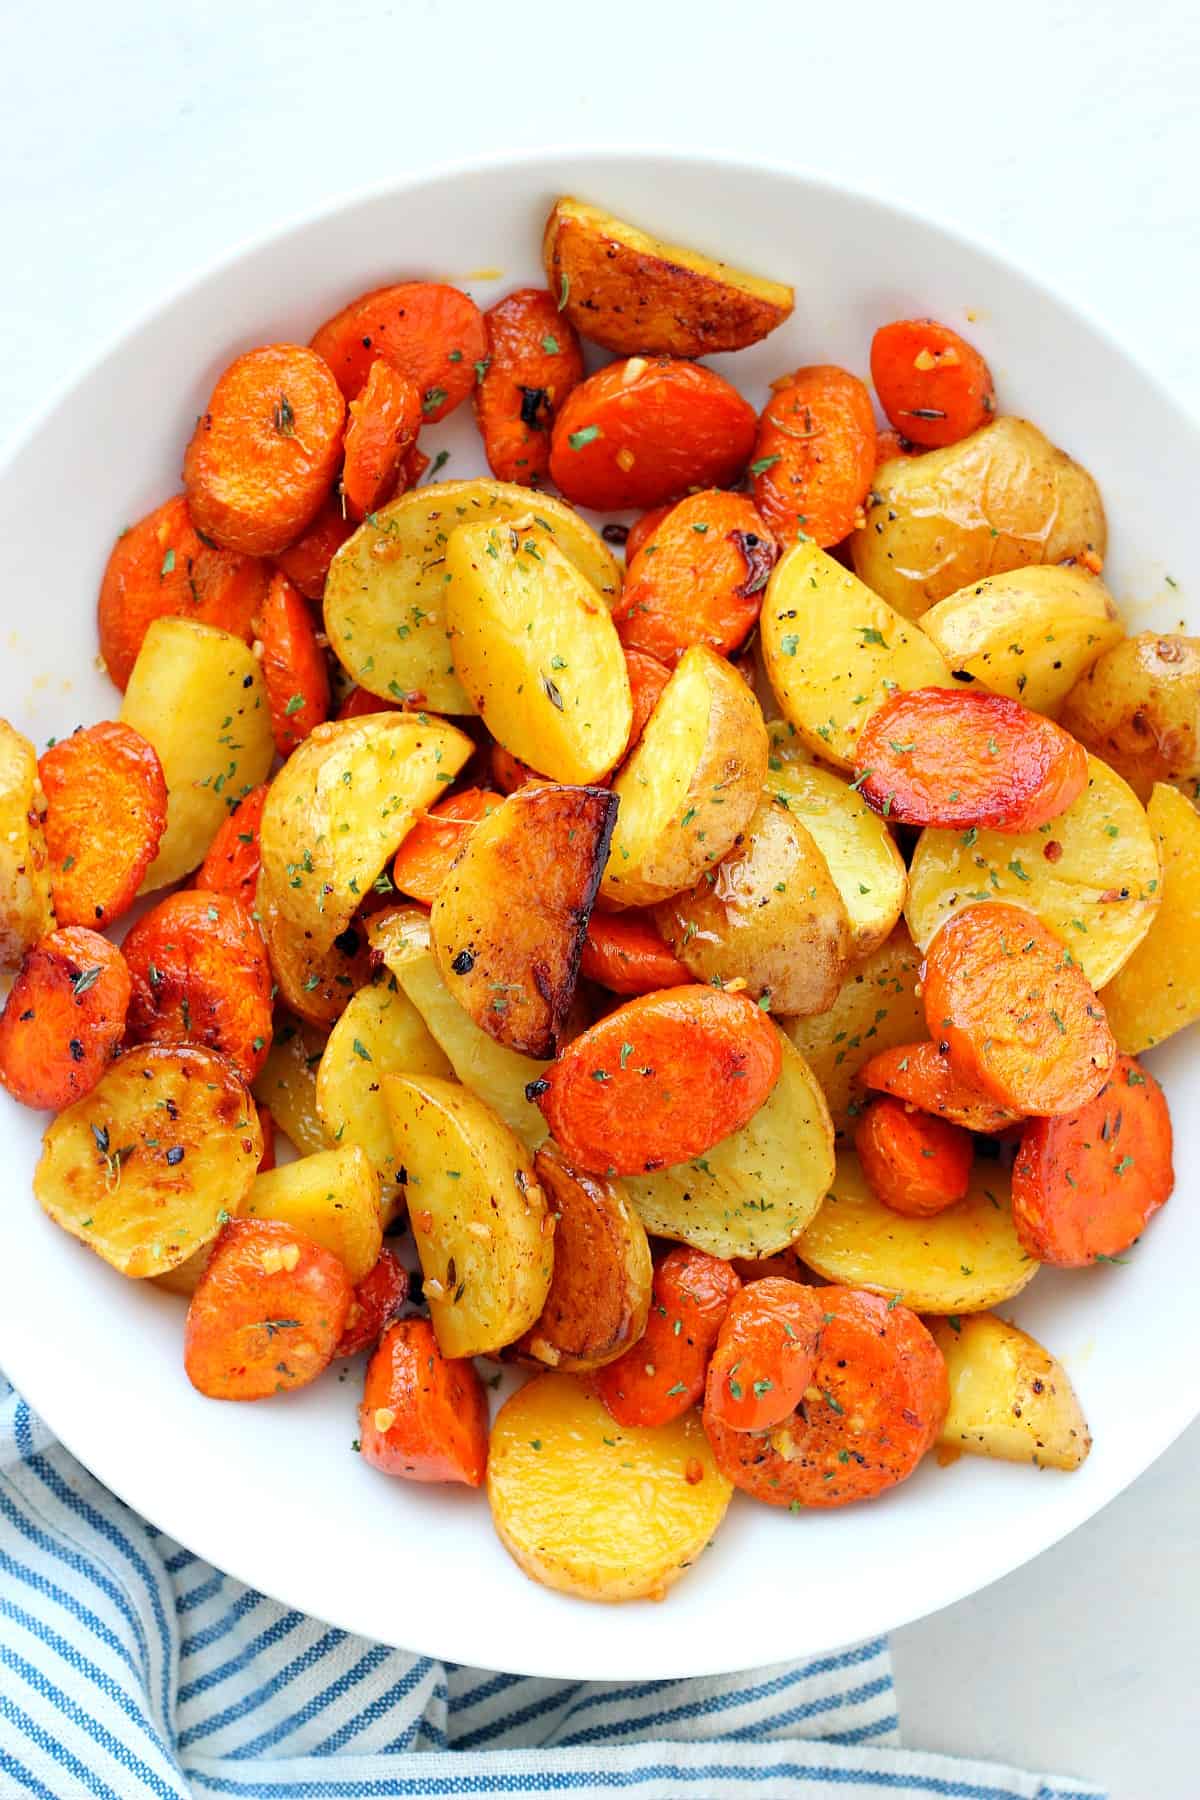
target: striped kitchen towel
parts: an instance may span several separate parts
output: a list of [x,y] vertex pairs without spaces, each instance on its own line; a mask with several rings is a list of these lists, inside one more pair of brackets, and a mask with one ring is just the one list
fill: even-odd
[[127,1509],[69,1456],[0,1374],[0,1795],[73,1800],[372,1800],[376,1797],[617,1795],[636,1800],[725,1800],[735,1797],[859,1800],[928,1796],[946,1800],[1059,1800],[1100,1794],[1088,1785],[900,1749],[888,1647],[881,1639],[801,1664],[703,1680],[600,1684],[540,1680],[457,1667],[360,1639],[291,1611],[205,1564]]

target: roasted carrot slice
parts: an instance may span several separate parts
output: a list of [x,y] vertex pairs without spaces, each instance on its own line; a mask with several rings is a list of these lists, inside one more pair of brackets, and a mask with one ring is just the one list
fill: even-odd
[[625,648],[625,658],[632,699],[632,720],[628,742],[627,751],[637,743],[671,675],[671,670],[652,656],[638,650]]
[[106,939],[86,927],[70,926],[48,933],[25,954],[0,1015],[0,1082],[16,1100],[31,1107],[60,1111],[92,1090],[122,1042],[130,993],[130,975],[121,952]]
[[349,423],[345,433],[342,490],[350,516],[360,520],[395,494],[407,469],[422,421],[422,396],[414,381],[377,357],[360,394],[349,402]]
[[690,644],[703,643],[728,656],[742,644],[758,618],[764,591],[780,549],[748,496],[710,489],[682,500],[656,528],[651,542],[627,562],[628,576],[612,615],[626,649],[646,652],[672,667]]
[[392,883],[397,890],[427,906],[431,906],[459,850],[475,825],[501,805],[501,796],[479,788],[468,788],[440,802],[412,827],[395,856],[392,869]]
[[877,432],[876,440],[875,461],[876,470],[886,462],[902,457],[908,457],[919,453],[919,447],[906,437],[893,429]]
[[646,914],[633,910],[616,914],[591,914],[581,960],[581,974],[619,995],[640,995],[691,983],[693,979],[690,971],[674,956]]
[[975,1132],[987,1134],[1002,1131],[1022,1118],[1019,1112],[998,1104],[994,1098],[953,1064],[946,1049],[930,1040],[890,1048],[875,1055],[860,1069],[858,1079],[865,1086],[892,1095],[909,1105]]
[[825,549],[842,541],[856,525],[875,468],[876,432],[872,403],[863,383],[843,369],[825,364],[803,368],[773,384],[775,390],[761,417],[750,467],[755,504],[767,527],[786,545],[803,535]]
[[272,983],[264,942],[249,913],[237,900],[220,893],[184,889],[167,897],[136,922],[122,945],[133,983],[127,1028],[132,1043],[196,1041],[223,1054],[248,1083],[258,1073],[269,1051],[272,1033]]
[[706,1419],[715,1419],[731,1430],[760,1432],[784,1421],[799,1404],[813,1380],[825,1310],[817,1288],[791,1280],[767,1277],[755,1281],[734,1296],[721,1328],[707,1375],[704,1406]]
[[355,523],[345,515],[339,499],[332,494],[324,503],[314,519],[301,536],[274,557],[274,564],[308,600],[321,601],[330,565],[337,552],[353,532]]
[[860,761],[858,784],[871,807],[896,823],[960,830],[983,828],[1015,833],[1031,831],[1061,815],[1086,789],[1088,778],[1087,755],[1079,743],[1052,720],[1004,696],[977,691],[925,688],[893,694],[864,724],[856,753]]
[[575,330],[559,310],[555,299],[546,289],[523,288],[505,297],[484,314],[487,342],[486,365],[475,391],[475,412],[489,466],[498,479],[530,485],[544,477],[549,467],[550,432],[558,410],[583,375],[583,358]]
[[628,529],[624,543],[625,564],[628,569],[636,555],[647,543],[652,541],[657,528],[673,509],[676,502],[670,501],[646,510]]
[[515,792],[528,782],[543,779],[534,773],[528,766],[498,744],[494,743],[489,748],[488,764],[491,778],[499,792],[506,795]]
[[202,891],[224,894],[238,901],[250,912],[254,912],[260,867],[260,847],[259,836],[263,810],[269,789],[268,784],[263,784],[245,796],[222,823],[195,878],[195,886]]
[[771,1256],[758,1259],[734,1257],[731,1264],[745,1284],[776,1278],[801,1283],[807,1279],[795,1249],[790,1248]]
[[408,1272],[391,1250],[384,1248],[370,1271],[355,1287],[345,1325],[335,1353],[338,1357],[347,1357],[374,1348],[386,1327],[399,1311],[407,1298],[409,1286]]
[[342,702],[335,716],[339,720],[349,719],[380,712],[404,710],[393,701],[379,697],[360,687],[354,686],[349,691]]
[[873,338],[870,356],[871,376],[881,405],[893,428],[921,448],[951,445],[980,428],[996,410],[991,372],[982,356],[955,331],[931,319],[897,320],[879,328]]
[[1072,1113],[1095,1096],[1110,1076],[1118,1054],[1104,1010],[1068,948],[1032,914],[1001,902],[967,907],[943,924],[927,951],[924,978],[924,1001],[931,1037],[947,1046],[951,1061],[1004,1105],[1027,1116]]
[[237,358],[220,376],[188,446],[184,462],[184,483],[192,518],[198,529],[227,549],[271,557],[286,549],[310,527],[331,492],[341,453],[345,403],[328,365],[311,350],[296,345],[278,344],[253,350]]
[[931,1217],[962,1199],[967,1191],[973,1158],[973,1143],[968,1131],[934,1115],[923,1113],[888,1095],[873,1102],[857,1124],[855,1145],[865,1177],[875,1196],[893,1211],[909,1217]]
[[1028,1120],[1012,1173],[1013,1218],[1022,1246],[1039,1261],[1073,1268],[1117,1257],[1139,1237],[1148,1221],[1168,1199],[1174,1187],[1172,1127],[1165,1099],[1157,1081],[1131,1057],[1121,1055],[1101,1092],[1076,1112],[1059,1117]]
[[781,1055],[777,1031],[765,1014],[743,995],[694,984],[631,999],[571,1042],[543,1077],[531,1085],[557,1144],[570,1161],[591,1172],[634,1175],[699,1156],[747,1121],[770,1094],[780,1073]]
[[608,365],[575,388],[558,414],[551,439],[550,474],[570,502],[603,510],[653,506],[693,488],[723,487],[737,479],[751,454],[756,426],[754,411],[729,383],[709,368],[682,359],[636,357]]
[[129,725],[105,720],[57,742],[39,758],[39,775],[47,803],[44,825],[55,914],[59,924],[104,927],[123,915],[132,904],[147,868],[155,857],[167,818],[167,788],[159,757],[151,744]]
[[423,1482],[459,1482],[475,1488],[481,1485],[487,1464],[488,1411],[484,1387],[470,1359],[447,1359],[441,1354],[429,1320],[412,1316],[389,1325],[368,1366],[360,1412],[360,1445],[365,1459],[385,1473]]
[[685,1413],[703,1394],[707,1365],[727,1310],[742,1285],[730,1264],[690,1247],[678,1246],[669,1251],[655,1269],[646,1334],[617,1360],[598,1371],[593,1378],[596,1391],[613,1418],[623,1426],[663,1425]]
[[276,748],[285,759],[318,724],[326,722],[330,708],[330,688],[327,658],[319,642],[311,610],[285,575],[277,571],[272,577],[257,625],[263,648],[262,663]]
[[719,1467],[737,1487],[772,1506],[828,1508],[871,1498],[909,1477],[935,1440],[950,1404],[945,1360],[917,1314],[881,1295],[839,1286],[816,1289],[822,1307],[820,1341],[810,1387],[791,1416],[762,1435],[733,1429],[706,1408],[704,1424]]
[[312,340],[312,347],[332,369],[347,399],[355,399],[366,384],[373,362],[380,358],[413,382],[421,395],[423,418],[430,423],[443,417],[467,397],[477,380],[477,366],[486,357],[486,336],[482,313],[463,291],[440,282],[410,281],[380,288],[359,297],[319,328]]
[[110,555],[101,584],[98,602],[98,627],[101,653],[113,682],[124,691],[149,625],[160,616],[182,616],[226,630],[249,643],[269,572],[263,561],[219,546],[196,530],[184,495],[176,495],[120,535]]
[[282,1222],[237,1218],[224,1225],[189,1306],[185,1328],[184,1365],[191,1384],[211,1399],[255,1400],[307,1384],[323,1371],[333,1357],[351,1304],[352,1289],[341,1259]]
[[259,1173],[265,1173],[275,1168],[276,1162],[275,1126],[273,1116],[266,1105],[259,1103],[256,1107],[263,1145],[263,1149],[257,1167]]

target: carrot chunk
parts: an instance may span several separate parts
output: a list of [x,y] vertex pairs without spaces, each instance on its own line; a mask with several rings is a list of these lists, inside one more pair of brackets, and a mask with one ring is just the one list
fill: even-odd
[[397,890],[424,905],[431,906],[462,845],[476,824],[491,813],[501,802],[500,796],[479,788],[468,788],[438,803],[412,827],[394,857],[391,880]]
[[950,918],[933,939],[925,958],[924,995],[927,1022],[933,1039],[947,1045],[950,1058],[969,1077],[1005,1106],[1025,1115],[1054,1115],[1073,1112],[1097,1094],[1112,1072],[1117,1052],[1104,1010],[1067,947],[1031,913],[1001,902],[971,906]]
[[720,654],[729,655],[742,644],[755,623],[779,548],[748,496],[709,489],[682,500],[656,528],[652,541],[627,563],[628,575],[613,616],[625,648],[646,652],[672,667],[687,647],[704,642]]
[[1021,1113],[997,1103],[993,1096],[957,1068],[941,1045],[928,1040],[897,1046],[876,1054],[860,1069],[858,1079],[866,1087],[884,1091],[911,1106],[977,1133],[989,1134],[1002,1131],[1019,1120]]
[[818,1289],[792,1280],[767,1277],[756,1280],[734,1296],[721,1327],[707,1376],[704,1407],[706,1420],[713,1419],[732,1430],[760,1432],[783,1422],[796,1409],[813,1380],[825,1310]]
[[407,1298],[409,1286],[408,1272],[391,1250],[384,1248],[370,1271],[355,1287],[345,1325],[335,1353],[339,1357],[348,1357],[373,1348]]
[[310,609],[286,576],[277,571],[271,579],[258,623],[263,652],[262,664],[276,748],[285,759],[318,724],[326,722],[330,708],[330,686],[327,657],[319,642]]
[[863,383],[843,369],[826,365],[804,367],[775,384],[773,395],[761,417],[751,465],[755,505],[769,529],[785,544],[793,543],[802,534],[824,549],[839,543],[854,529],[875,469],[876,431],[872,403]]
[[121,952],[106,939],[86,927],[70,926],[48,933],[25,954],[0,1015],[0,1082],[16,1100],[30,1107],[59,1111],[89,1092],[99,1080],[122,1042],[130,996],[130,975]]
[[1157,1081],[1131,1057],[1121,1055],[1100,1093],[1076,1111],[1060,1117],[1032,1119],[1025,1126],[1012,1175],[1013,1218],[1022,1246],[1038,1261],[1075,1268],[1117,1256],[1138,1238],[1150,1218],[1168,1200],[1174,1185],[1172,1128],[1165,1099]]
[[260,833],[262,814],[269,788],[268,784],[263,784],[246,795],[223,821],[195,878],[195,885],[200,890],[222,894],[239,901],[250,913],[254,912],[260,867]]
[[973,1158],[973,1143],[968,1131],[943,1119],[913,1109],[889,1095],[874,1102],[859,1121],[854,1142],[866,1180],[879,1200],[894,1211],[909,1217],[931,1217],[962,1199],[967,1191]]
[[359,1418],[362,1455],[384,1473],[424,1482],[457,1482],[479,1488],[484,1478],[487,1457],[488,1413],[485,1390],[470,1359],[446,1359],[439,1349],[429,1320],[412,1316],[389,1325],[368,1366]]
[[361,687],[355,686],[349,690],[335,716],[337,720],[349,719],[380,712],[404,710],[396,702],[376,696]]
[[330,565],[337,552],[353,532],[355,523],[346,517],[338,500],[332,493],[302,535],[273,558],[275,565],[308,600],[321,601]]
[[50,747],[39,760],[39,775],[47,803],[44,826],[55,915],[59,924],[104,927],[123,915],[132,904],[146,870],[156,855],[167,817],[167,789],[159,757],[151,744],[127,724],[106,721],[78,731]]
[[167,897],[138,920],[126,937],[123,947],[133,985],[127,1027],[132,1043],[197,1041],[224,1055],[248,1083],[265,1063],[272,1037],[271,976],[264,942],[248,911],[237,900],[220,893],[184,889]]
[[708,1362],[729,1307],[742,1285],[730,1264],[690,1247],[678,1246],[669,1251],[655,1269],[647,1328],[642,1338],[615,1361],[594,1375],[595,1390],[614,1419],[623,1426],[649,1426],[665,1424],[685,1413],[703,1394]]
[[581,974],[618,994],[638,995],[692,983],[692,973],[674,956],[646,914],[633,910],[616,914],[591,914],[581,960]]
[[441,282],[412,281],[386,286],[360,296],[318,329],[311,345],[333,371],[348,401],[356,398],[366,385],[372,364],[379,358],[413,382],[421,397],[423,418],[430,423],[442,418],[470,395],[487,350],[483,317],[475,303],[459,289]]
[[625,563],[627,571],[634,558],[647,543],[652,541],[657,528],[673,509],[676,502],[670,501],[646,510],[628,529],[624,544]]
[[577,335],[548,290],[527,287],[505,297],[484,314],[487,342],[486,368],[475,390],[475,412],[489,466],[498,479],[531,486],[545,476],[549,466],[551,428],[559,409],[583,376],[583,359]]
[[654,657],[638,650],[625,647],[625,658],[632,699],[632,720],[626,753],[637,743],[662,692],[670,679],[671,671]]
[[349,403],[349,422],[345,433],[342,489],[350,516],[360,520],[395,494],[405,473],[422,421],[421,392],[413,381],[379,357],[371,366],[363,391]]
[[876,330],[870,352],[871,376],[881,405],[892,426],[914,444],[924,448],[952,445],[981,427],[996,410],[991,372],[982,356],[955,331],[929,318],[894,321]]

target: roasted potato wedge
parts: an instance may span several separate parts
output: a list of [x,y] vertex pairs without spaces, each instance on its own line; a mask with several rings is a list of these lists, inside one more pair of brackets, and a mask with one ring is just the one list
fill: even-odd
[[404,1166],[410,1223],[421,1264],[424,1290],[439,1346],[447,1358],[490,1354],[516,1341],[536,1322],[544,1307],[552,1276],[554,1221],[526,1148],[481,1099],[459,1085],[430,1076],[390,1075],[382,1083],[399,1158]]
[[555,1222],[553,1275],[542,1314],[518,1345],[520,1353],[538,1363],[567,1372],[594,1370],[616,1359],[644,1334],[651,1296],[652,1264],[645,1230],[621,1183],[578,1172],[552,1143],[539,1150],[533,1163]]
[[685,651],[613,788],[620,803],[608,864],[600,889],[605,898],[620,905],[648,905],[688,890],[731,849],[757,807],[767,768],[767,733],[756,698],[730,663],[702,645]]
[[1175,787],[1158,783],[1153,790],[1147,810],[1148,823],[1158,842],[1162,865],[1162,902],[1145,937],[1100,995],[1119,1049],[1136,1056],[1200,1017],[1200,818],[1191,802]]
[[286,1224],[339,1257],[352,1284],[360,1282],[375,1264],[383,1242],[379,1184],[369,1155],[358,1143],[350,1143],[307,1156],[258,1175],[238,1211],[240,1216],[275,1220]]
[[572,1002],[591,908],[607,859],[618,802],[606,788],[529,784],[508,797],[471,831],[436,896],[430,915],[431,940],[443,981],[456,1000],[491,1037],[526,1056],[549,1058],[555,1055]]
[[832,772],[787,754],[774,757],[783,766],[769,773],[767,787],[774,801],[812,836],[844,903],[850,926],[850,955],[854,960],[868,956],[889,937],[901,915],[907,890],[906,867],[888,825],[866,805],[859,791]]
[[691,358],[736,350],[760,341],[792,314],[795,294],[790,286],[753,276],[702,254],[656,238],[587,203],[566,196],[557,201],[548,218],[542,245],[548,284],[570,322],[582,336],[621,355],[663,355]]
[[123,697],[120,718],[151,743],[160,759],[168,790],[168,820],[155,857],[138,890],[145,893],[174,883],[199,865],[228,812],[247,792],[264,781],[275,754],[268,703],[259,663],[241,638],[186,618],[156,618],[146,633]]
[[124,1275],[137,1278],[159,1275],[179,1265],[216,1237],[224,1220],[238,1209],[253,1181],[262,1150],[262,1136],[251,1094],[226,1060],[201,1045],[149,1045],[134,1048],[113,1065],[88,1095],[65,1110],[48,1126],[34,1180],[34,1193],[47,1215]]
[[27,950],[54,926],[47,853],[41,821],[45,804],[40,787],[36,752],[31,744],[6,721],[0,719],[0,969],[16,968]]
[[921,833],[910,867],[906,919],[915,944],[925,951],[940,925],[960,905],[998,899],[1028,909],[1058,934],[1097,989],[1110,980],[1147,934],[1162,899],[1158,844],[1141,805],[1124,781],[1099,758],[1089,757],[1089,784],[1083,794],[1052,823],[1027,833],[1006,834],[990,830],[959,832],[930,829]]
[[867,719],[894,691],[952,684],[949,670],[934,643],[816,545],[804,539],[790,549],[776,567],[767,590],[760,622],[760,640],[767,674],[782,711],[812,754],[841,769],[856,769],[856,740]]
[[860,1101],[854,1078],[870,1057],[885,1049],[926,1036],[925,1014],[918,991],[920,956],[913,946],[906,927],[901,923],[887,941],[849,972],[831,1008],[822,1015],[780,1021],[794,1045],[807,1060],[822,1089],[838,1136],[851,1132]]
[[1094,662],[1123,638],[1123,628],[1115,605],[1104,583],[1080,566],[1032,566],[987,577],[941,600],[921,616],[920,623],[956,675],[970,675],[981,686],[1056,718],[1069,691]]
[[838,1154],[836,1173],[829,1194],[810,1225],[797,1239],[796,1250],[805,1264],[829,1281],[896,1296],[915,1312],[955,1315],[983,1310],[1012,1297],[1029,1283],[1040,1265],[1022,1250],[1013,1224],[1006,1173],[994,1162],[977,1166],[966,1198],[934,1217],[912,1218],[889,1210],[870,1190],[854,1152],[847,1150]]
[[1069,1471],[1079,1468],[1089,1455],[1092,1439],[1082,1410],[1063,1365],[1027,1333],[987,1311],[959,1319],[931,1319],[928,1326],[946,1361],[951,1403],[938,1444],[971,1454]]
[[447,634],[445,553],[451,530],[464,523],[529,517],[531,510],[588,582],[611,604],[621,586],[620,569],[598,535],[561,501],[514,484],[477,479],[429,484],[412,490],[370,515],[333,558],[324,590],[324,620],[334,652],[356,683],[370,693],[454,715],[473,710],[453,667]]
[[653,919],[665,941],[699,980],[726,983],[741,979],[750,995],[771,1010],[787,1014],[820,1013],[834,1002],[851,958],[852,933],[846,906],[821,852],[809,831],[765,791],[734,848],[688,892],[656,906]]
[[276,1125],[302,1154],[312,1154],[331,1147],[317,1108],[316,1077],[327,1040],[324,1030],[298,1019],[278,1014],[269,1056],[252,1085],[255,1098],[269,1109]]
[[1193,798],[1200,790],[1200,639],[1146,632],[1118,643],[1097,660],[1068,694],[1059,718],[1066,729],[1119,772],[1143,801],[1148,800],[1156,781],[1182,786]]
[[717,1468],[697,1411],[691,1410],[667,1426],[619,1427],[600,1400],[576,1376],[556,1373],[539,1376],[510,1396],[493,1423],[488,1456],[487,1490],[496,1532],[524,1573],[545,1586],[586,1599],[610,1602],[662,1596],[708,1545],[726,1510],[733,1488]]
[[324,949],[318,949],[312,933],[284,916],[274,897],[274,889],[261,871],[256,894],[255,914],[266,942],[269,961],[280,998],[298,1017],[315,1026],[329,1028],[339,1018],[353,992],[369,978],[364,934],[353,921]]
[[907,619],[919,619],[931,605],[984,578],[1032,564],[1053,564],[1090,555],[1103,559],[1107,541],[1105,512],[1092,476],[1027,420],[1001,416],[952,446],[887,462],[875,472],[863,527],[854,533],[849,543],[856,572],[865,583]]
[[522,520],[467,523],[452,530],[444,559],[449,577],[445,605],[455,669],[470,699],[501,746],[537,771],[559,782],[587,784],[604,778],[623,754],[632,726],[632,701],[624,652],[605,601],[558,545],[552,532],[528,511]]
[[471,740],[445,721],[411,713],[381,713],[319,725],[292,754],[270,787],[260,826],[261,882],[284,924],[304,935],[319,957],[343,931],[420,812],[434,803],[473,752]]

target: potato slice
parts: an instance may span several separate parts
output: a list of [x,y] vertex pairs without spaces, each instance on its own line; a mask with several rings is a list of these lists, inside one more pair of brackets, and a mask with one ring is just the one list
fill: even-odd
[[159,849],[138,890],[144,894],[175,882],[198,866],[231,807],[267,776],[275,751],[266,693],[259,666],[249,647],[237,636],[188,619],[165,617],[154,620],[146,633],[123,696],[120,717],[152,744],[160,759],[168,790],[168,818]]
[[901,923],[886,943],[850,971],[832,1007],[820,1016],[780,1021],[795,1047],[805,1056],[822,1089],[839,1136],[851,1132],[860,1101],[854,1084],[858,1072],[870,1057],[890,1047],[925,1038],[928,1030],[918,989],[920,957],[913,946],[906,927]]
[[587,581],[611,603],[621,588],[620,569],[598,535],[561,501],[514,484],[478,479],[425,485],[408,492],[371,515],[333,558],[324,592],[324,623],[336,656],[360,687],[381,697],[421,704],[438,713],[468,713],[473,709],[452,665],[445,607],[448,576],[444,557],[451,530],[464,523],[529,517],[531,511]]
[[1089,785],[1077,801],[1049,825],[1027,833],[1006,834],[988,830],[957,832],[929,829],[921,833],[910,867],[906,919],[915,944],[925,951],[940,925],[960,905],[996,900],[1027,908],[1062,939],[1095,988],[1109,981],[1144,938],[1160,905],[1162,892],[1158,845],[1143,809],[1133,792],[1108,765],[1089,755]]
[[645,1230],[622,1184],[573,1169],[553,1143],[538,1151],[533,1163],[555,1221],[553,1278],[541,1315],[517,1346],[522,1354],[549,1367],[572,1372],[594,1370],[616,1359],[644,1334],[651,1299],[652,1263]]
[[149,1045],[133,1048],[107,1071],[88,1095],[65,1110],[48,1126],[34,1180],[34,1195],[50,1217],[124,1275],[139,1278],[160,1274],[179,1265],[212,1240],[249,1191],[262,1151],[262,1135],[250,1093],[225,1059],[199,1044]]
[[600,889],[605,898],[621,905],[648,905],[693,888],[704,871],[719,862],[731,848],[757,806],[766,772],[768,748],[765,725],[756,698],[730,663],[702,645],[687,649],[664,689],[638,743],[613,785],[620,804],[608,865]]
[[997,1163],[978,1163],[965,1199],[932,1218],[914,1218],[894,1213],[874,1196],[852,1151],[839,1152],[835,1177],[826,1201],[795,1245],[803,1262],[830,1281],[895,1296],[915,1312],[953,1315],[981,1311],[1015,1295],[1031,1280],[1040,1265],[1022,1250],[1012,1221],[1008,1177]]
[[261,879],[282,921],[304,935],[318,957],[342,933],[417,816],[441,795],[474,750],[470,739],[442,720],[410,713],[382,713],[319,725],[292,754],[270,787],[260,826]]
[[875,472],[863,527],[851,535],[850,546],[857,575],[903,616],[916,620],[933,604],[981,579],[1032,564],[1053,564],[1092,554],[1103,559],[1107,541],[1104,509],[1093,477],[1027,420],[1001,416],[956,444],[916,456],[893,459]]
[[385,1219],[389,1223],[402,1188],[390,1123],[380,1087],[381,1076],[392,1072],[452,1076],[452,1067],[425,1025],[420,1013],[400,988],[393,975],[357,990],[330,1034],[317,1070],[315,1092],[316,1110],[329,1141],[341,1145],[359,1145],[366,1152],[376,1176]]
[[677,896],[653,909],[655,924],[666,942],[700,981],[744,981],[748,993],[775,1012],[795,1014],[820,1013],[835,1000],[851,957],[852,936],[847,910],[819,847],[804,826],[764,791],[737,844],[716,867],[706,872],[693,892]]
[[496,1532],[521,1569],[536,1581],[561,1592],[601,1602],[660,1597],[702,1553],[723,1518],[733,1487],[718,1470],[696,1410],[665,1426],[619,1427],[598,1398],[576,1376],[554,1373],[538,1377],[511,1395],[492,1424],[486,1485]]
[[938,1442],[942,1446],[982,1456],[1070,1471],[1082,1466],[1093,1444],[1086,1420],[1064,1367],[1034,1339],[1012,1324],[987,1311],[963,1319],[931,1319],[928,1326],[946,1361],[951,1403]]
[[325,950],[317,950],[311,933],[283,916],[265,872],[260,872],[254,911],[267,945],[268,956],[278,995],[291,1011],[311,1025],[328,1029],[339,1018],[353,992],[369,978],[363,933],[355,922],[347,926]]
[[369,927],[370,943],[420,1014],[426,1026],[449,1061],[458,1080],[484,1101],[532,1152],[548,1137],[548,1128],[539,1107],[527,1098],[526,1088],[543,1074],[550,1063],[526,1057],[499,1043],[482,1030],[452,996],[441,977],[431,946],[429,919],[421,908],[404,906],[375,916]]
[[1007,696],[1038,712],[1056,718],[1071,687],[1101,655],[1122,639],[1123,627],[1111,596],[1102,581],[1079,566],[1025,567],[982,579],[937,603],[921,616],[920,623],[953,671],[968,674],[989,691]]
[[1145,937],[1100,995],[1120,1050],[1135,1056],[1200,1018],[1200,818],[1191,802],[1176,788],[1156,783],[1147,810],[1148,823],[1157,840],[1162,861],[1162,902]]
[[550,1285],[553,1262],[553,1218],[525,1147],[484,1102],[466,1089],[437,1077],[385,1075],[382,1084],[398,1154],[404,1166],[410,1223],[421,1264],[424,1289],[439,1346],[447,1358],[493,1353],[520,1338],[542,1313]]
[[444,983],[470,1016],[493,1038],[526,1056],[551,1057],[556,1053],[573,998],[591,907],[605,866],[618,803],[609,790],[574,786],[528,785],[509,796],[471,831],[435,898],[430,917],[432,945]]
[[37,755],[32,745],[6,721],[0,719],[0,969],[17,967],[26,951],[55,925],[51,896],[47,853],[41,821],[45,805],[38,777]]
[[950,672],[933,642],[815,544],[803,539],[784,555],[770,580],[760,620],[761,643],[767,674],[783,712],[813,754],[840,768],[856,769],[856,741],[865,722],[894,691],[951,685]]
[[1156,780],[1183,786],[1193,798],[1200,790],[1200,638],[1146,632],[1120,642],[1095,662],[1068,695],[1059,716],[1064,727],[1118,771],[1143,801],[1148,800]]
[[708,256],[656,238],[598,208],[567,196],[557,201],[548,218],[542,245],[549,286],[572,325],[587,339],[621,355],[661,355],[690,358],[731,351],[759,342],[792,314],[795,291],[788,285],[756,277]]
[[310,1154],[332,1147],[317,1110],[316,1076],[327,1039],[326,1034],[317,1027],[285,1015],[277,1018],[270,1052],[252,1087],[256,1099],[269,1108],[275,1124],[301,1153]]
[[767,791],[812,836],[844,903],[851,930],[850,955],[857,960],[868,956],[888,938],[901,915],[907,890],[907,869],[887,823],[867,806],[859,791],[832,772],[787,754],[776,758],[783,766],[768,775]]
[[632,701],[623,649],[605,603],[546,531],[527,514],[522,521],[466,523],[451,532],[445,564],[451,579],[445,602],[455,669],[471,701],[500,745],[537,771],[559,782],[587,784],[604,778],[623,754],[632,726]]
[[375,1265],[383,1243],[379,1185],[369,1156],[359,1144],[344,1144],[286,1164],[258,1176],[239,1209],[239,1216],[281,1221],[328,1250],[342,1262],[352,1284],[357,1285]]

